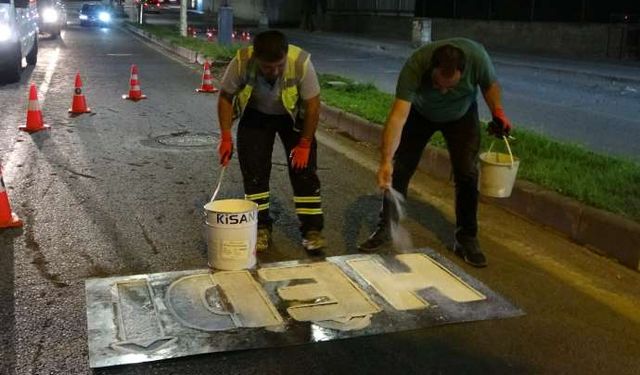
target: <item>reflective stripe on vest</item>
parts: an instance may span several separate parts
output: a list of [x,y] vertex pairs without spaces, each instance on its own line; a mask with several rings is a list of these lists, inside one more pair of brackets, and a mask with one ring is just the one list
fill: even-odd
[[[288,48],[287,60],[284,73],[282,77],[282,87],[281,98],[283,105],[291,117],[295,120],[295,112],[299,101],[298,84],[304,77],[307,71],[310,54],[296,46],[290,44]],[[238,93],[237,97],[238,111],[237,115],[241,116],[249,101],[254,87],[256,83],[257,67],[256,61],[252,58],[253,54],[253,47],[249,46],[238,50],[236,57],[238,61],[238,72],[240,77],[244,80],[245,84],[244,88]]]

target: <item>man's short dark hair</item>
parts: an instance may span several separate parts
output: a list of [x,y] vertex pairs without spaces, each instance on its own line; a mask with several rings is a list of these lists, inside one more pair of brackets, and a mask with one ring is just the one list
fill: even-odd
[[253,41],[254,56],[258,59],[267,62],[275,62],[280,60],[285,57],[288,51],[288,42],[286,36],[282,33],[276,30],[267,30],[256,35]]
[[456,70],[463,72],[465,67],[465,56],[462,50],[451,45],[444,45],[435,49],[432,56],[432,60],[431,64],[432,68],[438,68],[444,77],[449,77],[453,76]]

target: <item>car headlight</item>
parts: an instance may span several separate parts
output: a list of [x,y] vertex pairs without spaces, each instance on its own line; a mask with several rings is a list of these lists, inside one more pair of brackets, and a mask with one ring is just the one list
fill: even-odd
[[9,25],[4,24],[0,24],[0,42],[4,42],[9,40],[12,36],[12,30],[9,26]]
[[87,20],[88,18],[88,16],[86,15],[81,14],[80,16],[79,14],[79,19],[82,20]]
[[51,8],[47,8],[43,10],[42,15],[43,21],[46,23],[52,23],[57,22],[58,18],[58,13],[55,9]]
[[109,13],[105,12],[100,12],[98,16],[99,20],[106,23],[111,21],[111,16]]

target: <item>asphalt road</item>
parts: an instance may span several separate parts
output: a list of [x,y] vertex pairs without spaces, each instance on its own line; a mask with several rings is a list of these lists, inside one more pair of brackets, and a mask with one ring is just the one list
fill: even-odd
[[[640,370],[640,275],[538,226],[485,204],[480,207],[480,239],[491,265],[482,271],[463,264],[448,251],[453,231],[452,186],[415,174],[408,225],[415,247],[432,247],[528,313],[518,318],[467,323],[385,335],[299,346],[206,355],[91,371],[88,362],[84,282],[87,278],[204,268],[206,264],[206,246],[203,235],[202,206],[210,196],[218,172],[213,144],[192,148],[162,146],[154,139],[173,134],[215,134],[217,129],[214,105],[216,97],[193,93],[200,82],[199,72],[154,50],[124,31],[70,26],[59,41],[42,40],[38,66],[26,70],[20,83],[0,86],[0,152],[13,209],[26,221],[23,230],[0,230],[0,374],[175,374],[470,373],[596,373],[637,374]],[[375,223],[379,200],[373,184],[376,157],[373,149],[325,129],[318,133],[323,202],[326,216],[327,255],[354,253],[356,243],[365,238]],[[309,258],[300,247],[282,149],[275,152],[272,176],[272,207],[276,218],[274,246],[259,262]],[[30,135],[16,130],[25,121],[28,82],[36,82],[49,131]],[[81,72],[92,114],[71,118],[68,113],[76,70]],[[139,64],[142,89],[150,99],[135,104],[120,98],[127,90],[131,63]],[[220,196],[239,197],[243,194],[237,159],[233,159]]]

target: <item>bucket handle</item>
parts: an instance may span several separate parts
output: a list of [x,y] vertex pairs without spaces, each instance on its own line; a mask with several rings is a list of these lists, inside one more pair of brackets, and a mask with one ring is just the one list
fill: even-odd
[[[510,156],[511,161],[511,165],[510,168],[513,168],[514,163],[514,159],[508,140],[506,136],[502,136],[502,138],[504,141],[506,145],[506,147]],[[488,152],[489,156],[494,145],[495,141],[492,141],[489,148]],[[496,161],[498,161],[498,154],[496,151]]]
[[225,171],[227,167],[225,166],[223,166],[220,173],[218,180],[217,185],[209,202],[213,202],[215,199],[220,189],[221,185],[224,175]]

